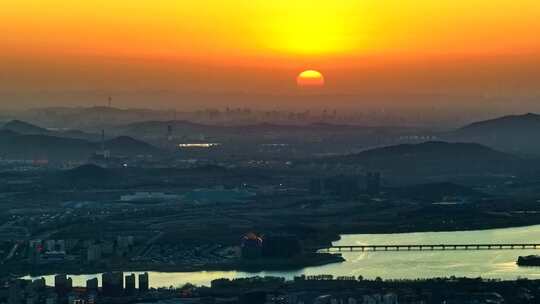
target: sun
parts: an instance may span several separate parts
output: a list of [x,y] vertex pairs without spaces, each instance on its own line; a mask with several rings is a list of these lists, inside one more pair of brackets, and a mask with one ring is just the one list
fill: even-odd
[[302,72],[297,76],[297,83],[298,87],[323,87],[325,83],[324,75],[320,72],[315,70],[307,70]]

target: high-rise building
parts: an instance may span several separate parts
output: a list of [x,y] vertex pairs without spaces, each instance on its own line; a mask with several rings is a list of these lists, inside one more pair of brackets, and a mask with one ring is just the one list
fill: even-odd
[[127,295],[131,295],[135,294],[136,290],[135,284],[136,286],[136,278],[135,274],[131,274],[125,277],[125,291]]
[[145,292],[149,290],[149,277],[148,273],[145,272],[144,274],[139,274],[138,278],[139,284],[139,291],[141,292]]
[[122,296],[124,291],[124,277],[123,272],[107,272],[102,274],[102,291],[104,296],[113,297]]
[[98,290],[98,280],[97,278],[93,278],[86,281],[86,291],[89,292],[97,292]]
[[29,262],[33,264],[36,264],[40,261],[42,253],[44,252],[42,242],[41,240],[30,240],[28,246],[28,258]]
[[46,285],[46,282],[44,278],[40,278],[38,279],[32,281],[32,282],[27,289],[31,291],[31,293],[36,294],[40,293],[41,292],[45,289]]
[[101,248],[102,247],[98,244],[91,244],[93,245],[89,245],[87,249],[87,261],[90,263],[96,262],[100,260],[102,255]]
[[54,286],[55,290],[58,295],[65,295],[71,291],[72,287],[72,279],[68,278],[66,274],[59,274],[54,277]]

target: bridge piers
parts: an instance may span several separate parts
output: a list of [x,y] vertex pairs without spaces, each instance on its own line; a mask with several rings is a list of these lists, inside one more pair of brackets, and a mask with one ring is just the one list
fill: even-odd
[[540,243],[522,244],[514,243],[512,244],[419,244],[415,245],[411,244],[397,245],[357,245],[335,246],[319,249],[324,252],[328,252],[337,251],[337,252],[348,251],[352,252],[355,251],[404,251],[412,251],[414,250],[423,251],[427,250],[432,251],[438,250],[442,251],[449,250],[514,250],[537,249],[540,247]]

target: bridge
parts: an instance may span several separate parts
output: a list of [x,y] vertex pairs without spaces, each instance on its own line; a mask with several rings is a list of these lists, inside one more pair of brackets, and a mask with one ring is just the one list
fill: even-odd
[[540,244],[532,243],[510,243],[506,244],[410,244],[394,245],[390,244],[382,245],[343,245],[326,247],[318,250],[320,252],[362,252],[369,251],[373,252],[380,251],[446,251],[450,250],[454,251],[461,250],[513,250],[536,249],[540,249]]

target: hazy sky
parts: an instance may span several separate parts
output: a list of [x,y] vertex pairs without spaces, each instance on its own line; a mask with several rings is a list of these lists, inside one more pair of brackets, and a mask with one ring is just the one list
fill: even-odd
[[[440,102],[467,105],[480,97],[488,102],[478,101],[480,107],[489,107],[490,100],[533,108],[540,89],[540,0],[274,0],[270,1],[248,0],[100,0],[84,1],[62,0],[19,0],[3,2],[0,12],[0,102],[2,107],[61,105],[104,104],[109,94],[121,106],[175,107],[186,109],[208,106],[243,105],[268,108],[281,107],[310,107],[309,98],[301,98],[296,105],[294,95],[314,94],[325,95],[332,106],[362,107],[374,103],[407,106]],[[296,87],[295,77],[305,69],[319,70],[325,75],[326,87],[312,91]],[[324,105],[325,99],[317,96],[317,102]],[[437,96],[433,102],[429,96]]]

